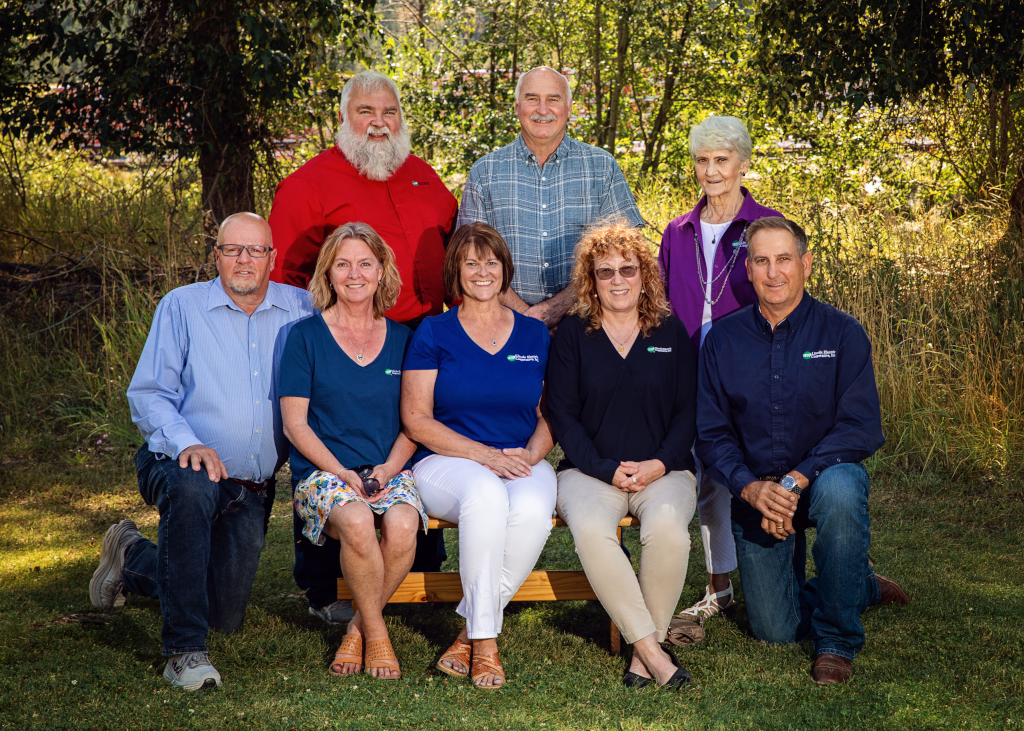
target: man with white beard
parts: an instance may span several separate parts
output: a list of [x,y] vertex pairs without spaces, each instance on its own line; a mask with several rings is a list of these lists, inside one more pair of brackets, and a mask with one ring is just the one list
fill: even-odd
[[[278,184],[269,220],[278,257],[272,279],[306,289],[324,239],[337,227],[348,222],[367,222],[394,251],[402,283],[397,303],[385,315],[414,329],[424,317],[442,313],[444,301],[442,270],[446,242],[451,233],[459,204],[429,164],[410,153],[411,145],[396,84],[386,75],[373,71],[362,71],[346,82],[341,97],[336,145],[307,162]],[[297,584],[306,591],[311,613],[334,625],[352,618],[351,601],[337,601],[336,582],[340,575],[338,556],[341,544],[329,537],[323,546],[315,546],[300,532],[303,524],[297,517],[293,519],[296,556],[294,575]],[[438,571],[445,555],[441,530],[419,535],[413,571]]]
[[396,305],[386,314],[390,319],[415,326],[423,317],[442,313],[444,298],[442,271],[445,243],[452,230],[458,204],[434,170],[421,159],[410,153],[411,145],[397,86],[388,76],[374,71],[360,71],[345,84],[341,97],[336,145],[307,162],[278,185],[269,219],[279,256],[272,280],[306,288],[323,241],[338,225],[358,221],[369,224],[394,251],[403,285]]
[[510,289],[500,297],[505,305],[555,328],[576,300],[571,282],[576,246],[588,226],[601,219],[620,217],[636,228],[645,225],[628,185],[611,153],[570,138],[565,133],[571,113],[571,87],[567,78],[553,69],[541,65],[520,76],[515,91],[515,111],[521,126],[521,134],[514,142],[481,158],[472,167],[463,193],[457,227],[470,222],[484,222],[495,228],[509,245],[515,270]]

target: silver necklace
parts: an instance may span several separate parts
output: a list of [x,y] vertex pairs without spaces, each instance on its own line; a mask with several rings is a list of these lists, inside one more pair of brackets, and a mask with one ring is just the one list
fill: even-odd
[[[702,259],[701,249],[697,234],[697,227],[694,227],[694,238],[697,261],[697,269],[702,295],[707,303],[713,306],[720,300],[729,281],[729,276],[737,261],[739,252],[745,245],[745,240],[747,225],[745,224],[739,240],[734,246],[732,255],[725,267],[718,275],[711,278],[710,282],[706,280],[701,269]],[[724,274],[725,276],[718,294],[714,299],[708,299],[707,294],[709,284],[713,286]],[[713,271],[713,258],[712,260],[712,273]]]
[[616,339],[611,333],[607,325],[604,325],[604,330],[608,335],[618,346],[618,353],[621,354],[624,352],[625,343],[629,340],[638,326],[638,320],[630,330],[625,339],[621,342]]
[[[364,361],[364,353],[372,338],[374,330],[375,321],[371,319],[371,326],[370,333],[362,349],[357,353],[356,357],[359,362]],[[340,317],[335,313],[336,320],[340,328],[353,349],[355,351],[355,346],[345,329],[345,327],[341,324]]]

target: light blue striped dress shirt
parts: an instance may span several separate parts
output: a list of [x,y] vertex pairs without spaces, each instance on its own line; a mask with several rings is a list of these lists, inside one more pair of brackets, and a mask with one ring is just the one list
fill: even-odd
[[514,142],[481,158],[471,168],[461,200],[457,226],[472,222],[488,223],[498,231],[509,246],[515,269],[511,287],[530,306],[551,298],[570,284],[575,260],[575,249],[587,226],[606,218],[622,218],[632,225],[640,228],[644,223],[626,179],[614,158],[608,152],[566,136],[542,168],[520,135]]
[[132,418],[154,454],[175,458],[186,448],[198,443],[216,450],[231,477],[258,482],[268,479],[287,455],[286,441],[281,430],[277,400],[272,393],[275,346],[278,337],[287,337],[288,324],[314,313],[308,292],[294,287],[271,282],[265,299],[250,317],[232,301],[218,279],[174,289],[162,299],[155,310],[152,327],[127,392]]

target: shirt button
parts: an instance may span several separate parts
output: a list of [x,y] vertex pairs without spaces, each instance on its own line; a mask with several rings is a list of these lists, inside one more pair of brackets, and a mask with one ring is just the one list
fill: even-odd
[[542,209],[546,209],[547,208],[547,204],[543,204],[541,205]]
[[549,263],[548,262],[544,262],[542,266],[546,268],[549,267]]
[[254,376],[257,375],[258,375],[258,371],[254,371]]
[[781,349],[781,345],[776,345],[776,349]]
[[256,401],[256,405],[259,405],[260,403],[260,401]]
[[546,177],[544,177],[542,176],[541,180],[544,181],[546,181]]
[[546,236],[548,235],[548,231],[547,233],[546,231],[542,233],[542,236]]
[[256,344],[254,343],[252,343],[251,347],[254,348],[256,347]]
[[772,377],[776,380],[780,379],[779,378],[779,374],[778,376],[777,374]]
[[780,406],[779,405],[775,405],[774,408],[775,410],[779,410]]
[[254,455],[251,455],[250,459],[253,460],[255,458]]
[[258,429],[254,430],[257,432],[255,433],[259,433],[260,430]]

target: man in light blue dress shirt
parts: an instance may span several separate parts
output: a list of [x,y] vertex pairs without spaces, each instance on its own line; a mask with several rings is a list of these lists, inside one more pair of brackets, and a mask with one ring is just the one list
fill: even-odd
[[604,218],[622,218],[638,228],[645,224],[622,172],[611,153],[567,137],[566,130],[571,113],[571,88],[567,78],[550,67],[537,67],[520,76],[515,92],[515,111],[521,125],[521,134],[514,142],[481,158],[472,167],[463,192],[457,226],[473,222],[488,223],[502,235],[511,250],[515,270],[510,290],[501,297],[503,304],[545,322],[550,329],[556,326],[576,300],[571,283],[576,247],[586,227]]
[[269,281],[275,258],[269,225],[254,213],[238,213],[222,222],[215,251],[218,279],[177,288],[163,298],[156,309],[148,338],[127,393],[132,415],[146,442],[135,457],[140,492],[146,503],[157,507],[160,515],[157,544],[145,539],[129,519],[111,527],[104,538],[100,563],[89,586],[93,605],[106,609],[123,604],[127,593],[159,598],[164,622],[162,632],[163,654],[169,658],[163,676],[169,683],[191,690],[219,685],[222,679],[207,655],[206,636],[211,627],[228,633],[240,628],[263,545],[274,488],[274,473],[288,454],[272,392],[275,340],[286,336],[290,323],[314,313],[307,291]]

